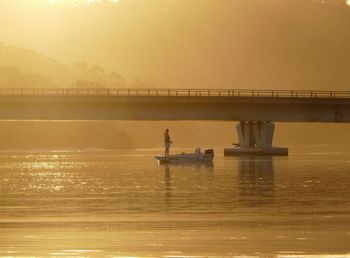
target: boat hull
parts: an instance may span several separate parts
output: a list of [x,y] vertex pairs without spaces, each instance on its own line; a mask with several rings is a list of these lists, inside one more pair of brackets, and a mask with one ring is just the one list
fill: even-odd
[[214,156],[215,155],[203,154],[198,155],[194,154],[179,154],[179,155],[159,156],[155,156],[155,160],[156,158],[158,160],[160,164],[168,164],[175,163],[173,164],[188,163],[208,163],[213,162]]

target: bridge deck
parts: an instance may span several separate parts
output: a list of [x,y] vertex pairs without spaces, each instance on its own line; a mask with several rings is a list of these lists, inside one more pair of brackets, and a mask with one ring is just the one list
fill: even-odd
[[287,122],[350,122],[350,91],[267,90],[203,89],[73,89],[24,89],[0,89],[0,119],[7,120],[208,120],[231,121],[264,121]]

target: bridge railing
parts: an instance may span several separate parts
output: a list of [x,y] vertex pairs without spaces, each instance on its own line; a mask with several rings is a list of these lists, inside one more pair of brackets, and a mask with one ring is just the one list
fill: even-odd
[[323,91],[301,90],[264,90],[232,89],[175,89],[155,88],[149,89],[139,88],[141,89],[133,88],[54,88],[0,88],[0,96],[180,96],[203,97],[260,97],[283,98],[350,98],[350,91]]

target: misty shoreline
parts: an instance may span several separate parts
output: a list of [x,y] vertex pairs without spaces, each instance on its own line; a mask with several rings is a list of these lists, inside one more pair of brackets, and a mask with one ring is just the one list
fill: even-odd
[[[85,154],[123,152],[163,152],[165,148],[161,146],[157,147],[149,147],[133,148],[102,148],[96,147],[78,148],[74,147],[70,148],[32,148],[28,149],[24,148],[16,148],[0,149],[0,153],[4,154],[9,153],[30,153],[35,154],[48,153],[52,154],[75,153],[83,153]],[[343,153],[343,149],[348,150],[350,144],[301,144],[297,145],[291,145],[285,146],[293,150],[298,150],[298,152],[293,152],[297,155],[306,154],[338,154]],[[218,155],[222,154],[224,148],[232,147],[230,145],[198,146],[192,145],[194,146],[178,146],[175,148],[170,148],[173,153],[186,151],[187,152],[192,152],[195,148],[199,147],[203,150],[207,148],[212,148],[216,151]],[[327,152],[311,152],[314,150],[323,149],[329,148]],[[308,150],[308,153],[303,152],[302,150]],[[333,152],[337,150],[339,152]]]

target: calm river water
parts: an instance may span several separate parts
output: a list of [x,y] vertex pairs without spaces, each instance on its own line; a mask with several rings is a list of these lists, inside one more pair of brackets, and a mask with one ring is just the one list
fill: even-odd
[[25,256],[129,257],[172,257],[235,256],[242,255],[262,257],[297,257],[331,255],[350,258],[350,147],[305,146],[292,148],[290,157],[241,158],[221,156],[222,150],[218,149],[214,164],[210,166],[193,165],[173,166],[159,166],[153,158],[160,150],[66,152],[8,153],[3,152],[0,157],[0,257]]

